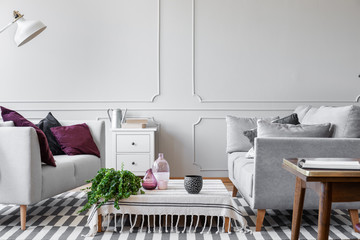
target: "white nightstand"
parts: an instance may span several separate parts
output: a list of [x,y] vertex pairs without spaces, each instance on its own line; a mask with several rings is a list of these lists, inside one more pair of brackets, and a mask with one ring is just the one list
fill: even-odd
[[155,157],[155,133],[157,130],[156,126],[155,128],[129,129],[112,129],[112,149],[113,155],[116,165],[116,169],[119,170],[121,169],[121,164],[124,163],[124,169],[128,170],[132,172],[137,175],[145,175],[146,170],[152,167]]

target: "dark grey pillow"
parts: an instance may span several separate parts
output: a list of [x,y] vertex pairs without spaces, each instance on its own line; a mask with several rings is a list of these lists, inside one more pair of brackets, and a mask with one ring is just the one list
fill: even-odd
[[248,130],[247,130],[242,133],[249,139],[249,140],[252,146],[254,146],[254,140],[257,136],[257,128],[252,129]]
[[296,125],[300,124],[299,119],[298,121],[298,117],[296,113],[294,113],[290,115],[279,119],[277,120],[272,121],[272,123],[289,124]]
[[[272,123],[289,124],[297,125],[300,124],[298,117],[296,113],[291,114],[282,118],[271,121]],[[243,132],[244,135],[248,138],[253,147],[254,145],[254,140],[257,136],[257,128],[255,128]]]
[[50,111],[47,116],[39,122],[39,123],[35,125],[40,128],[44,133],[45,134],[49,144],[49,147],[53,155],[61,155],[65,154],[62,150],[60,145],[52,133],[50,129],[53,127],[63,126],[58,122],[58,121],[52,114]]

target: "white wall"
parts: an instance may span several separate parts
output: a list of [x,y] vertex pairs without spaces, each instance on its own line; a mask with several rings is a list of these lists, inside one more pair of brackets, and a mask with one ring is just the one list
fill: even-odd
[[[360,2],[356,0],[141,0],[68,0],[56,1],[34,0],[1,0],[0,5],[0,25],[4,25],[12,19],[12,10],[18,10],[25,14],[26,19],[41,19],[49,27],[39,37],[18,49],[12,41],[13,27],[0,35],[0,79],[1,83],[0,104],[19,111],[25,116],[32,119],[42,119],[50,110],[59,119],[107,119],[106,108],[129,108],[129,116],[144,117],[153,117],[160,125],[157,150],[164,153],[171,166],[172,176],[181,177],[187,174],[200,173],[204,176],[227,176],[227,166],[225,150],[226,140],[226,125],[224,119],[227,114],[242,116],[263,116],[286,115],[299,104],[325,105],[342,105],[354,103],[360,92],[359,82],[360,64]],[[107,167],[112,167],[113,163],[108,159]]]

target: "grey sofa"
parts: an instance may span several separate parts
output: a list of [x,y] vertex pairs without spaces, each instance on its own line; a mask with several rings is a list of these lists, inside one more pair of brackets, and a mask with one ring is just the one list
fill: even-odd
[[[253,209],[257,209],[256,231],[260,231],[263,221],[266,209],[292,209],[294,197],[295,177],[282,168],[282,164],[283,158],[306,158],[327,157],[325,158],[337,157],[360,158],[360,107],[356,106],[334,107],[327,107],[313,108],[309,106],[301,106],[294,110],[298,115],[301,124],[307,124],[332,123],[333,131],[331,138],[299,138],[279,137],[255,138],[254,149],[255,155],[253,159],[245,157],[247,151],[228,151],[228,166],[229,178],[234,185],[233,196],[235,196],[238,191]],[[331,206],[336,209],[349,209],[350,213],[352,217],[353,225],[358,221],[358,210],[360,207],[360,202],[353,202],[349,203],[335,203]],[[319,199],[314,191],[307,191],[304,204],[304,209],[318,209]],[[231,139],[231,134],[238,134],[229,131],[233,131],[228,122],[228,146],[234,144]]]
[[[0,127],[0,204],[15,204],[20,205],[21,227],[24,231],[26,224],[26,207],[42,200],[72,189],[80,186],[86,184],[86,180],[93,178],[99,169],[105,166],[105,125],[103,121],[94,121],[92,122],[86,122],[90,129],[93,139],[97,146],[100,152],[100,158],[93,155],[77,155],[73,156],[61,155],[54,156],[57,166],[55,167],[42,164],[40,158],[40,149],[37,135],[34,129],[30,127]],[[81,122],[60,122],[63,126],[76,124]]]

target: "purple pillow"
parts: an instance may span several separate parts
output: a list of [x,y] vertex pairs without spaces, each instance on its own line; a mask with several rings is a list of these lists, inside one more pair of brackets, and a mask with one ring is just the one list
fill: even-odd
[[44,133],[36,126],[31,122],[15,111],[8,109],[4,107],[0,106],[1,110],[1,114],[4,121],[13,121],[15,126],[20,127],[33,127],[36,131],[38,137],[40,148],[41,161],[49,165],[56,167],[56,164],[52,154],[50,150],[48,142]]
[[89,128],[87,124],[83,123],[84,124],[79,124],[70,126],[66,126],[52,127],[51,130],[56,139],[60,145],[62,150],[68,155],[88,154],[95,155],[100,158],[100,153],[93,139]]

